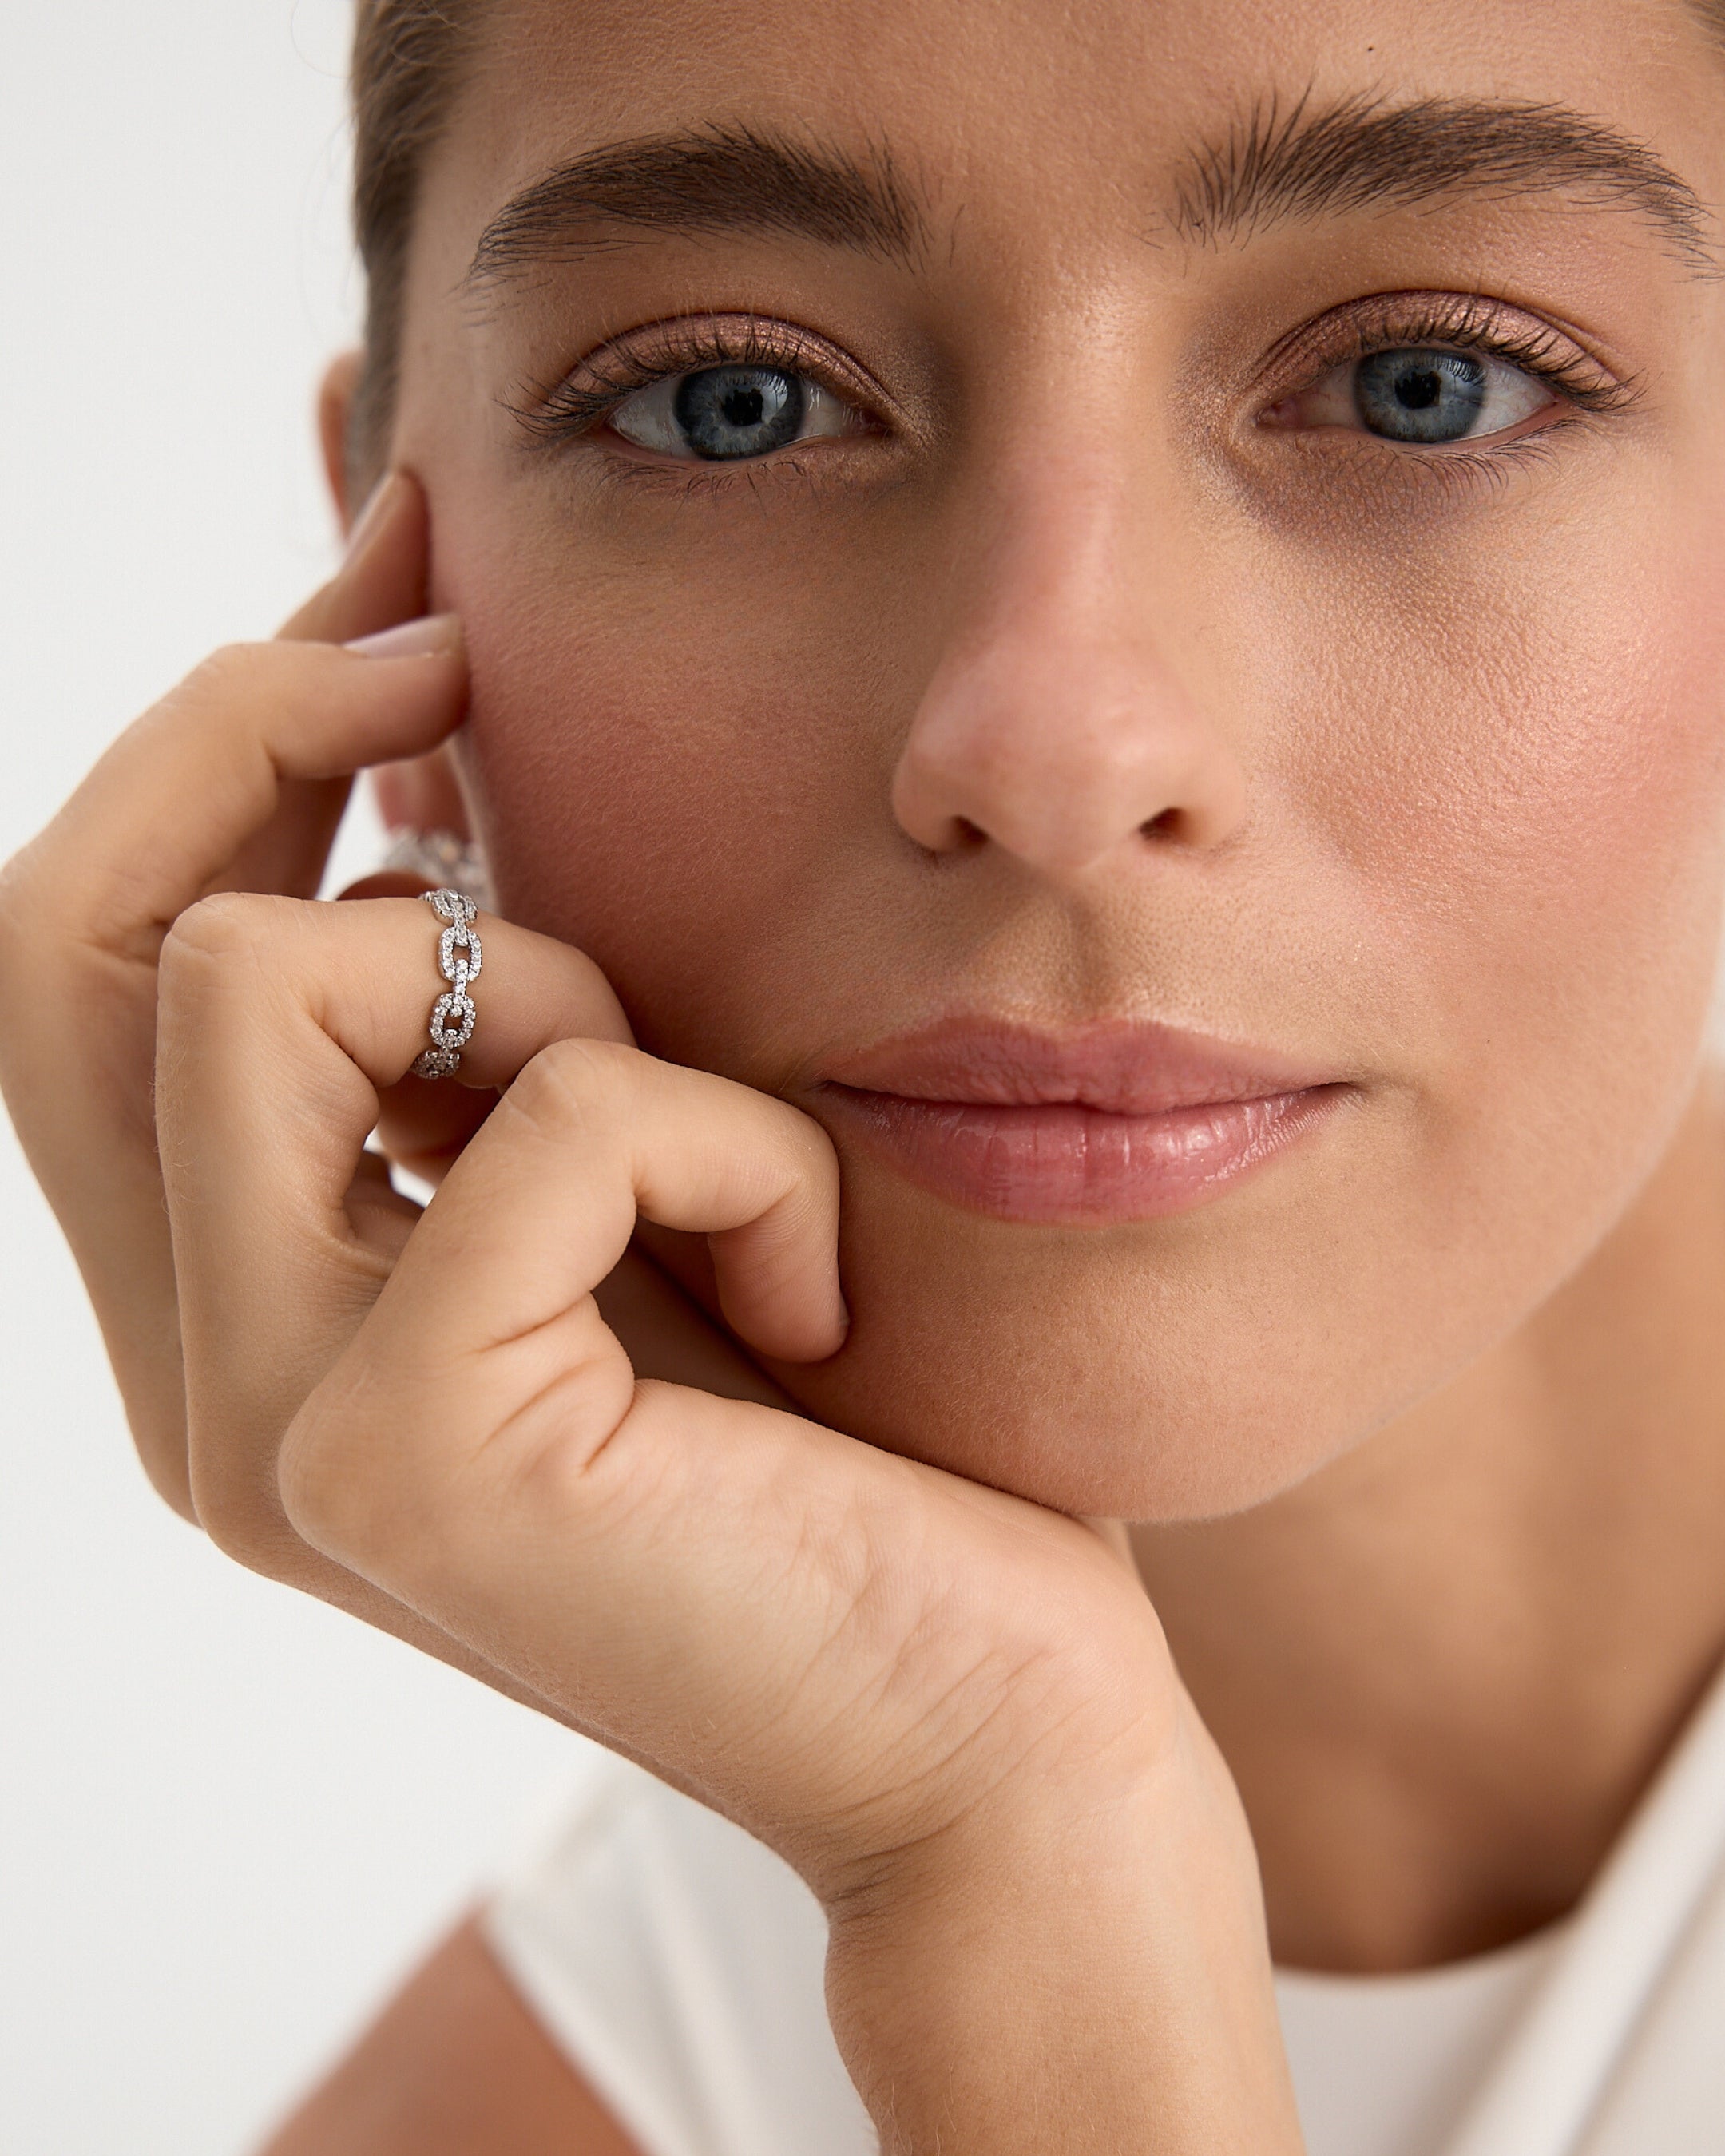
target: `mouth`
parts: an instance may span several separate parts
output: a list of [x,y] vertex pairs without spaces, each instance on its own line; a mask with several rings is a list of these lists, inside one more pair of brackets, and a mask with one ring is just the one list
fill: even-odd
[[972,1019],[950,1019],[834,1060],[820,1075],[820,1105],[876,1159],[928,1191],[970,1210],[1019,1221],[1090,1226],[1145,1219],[1190,1209],[1230,1188],[1325,1121],[1357,1089],[1344,1079],[1260,1051],[1151,1024],[1113,1021],[1056,1033]]

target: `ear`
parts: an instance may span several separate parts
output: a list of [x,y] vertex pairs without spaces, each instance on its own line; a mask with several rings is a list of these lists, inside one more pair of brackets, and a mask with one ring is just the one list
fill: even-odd
[[348,453],[351,418],[365,363],[364,351],[357,349],[340,354],[328,365],[321,382],[318,403],[318,422],[324,468],[331,495],[343,534],[351,530],[357,512],[362,505],[350,499]]

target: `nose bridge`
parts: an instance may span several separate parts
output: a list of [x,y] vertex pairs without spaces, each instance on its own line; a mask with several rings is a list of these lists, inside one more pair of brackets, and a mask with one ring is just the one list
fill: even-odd
[[[1142,531],[1136,531],[1130,485],[1121,461],[1093,453],[1024,459],[1022,468],[1004,477],[995,503],[992,539],[980,556],[964,632],[979,648],[999,640],[1017,640],[1039,649],[1070,639],[1096,651],[1137,639],[1144,624],[1132,619],[1133,588],[1142,596],[1153,572]],[[1140,555],[1135,576],[1130,557]]]
[[1179,536],[1128,459],[1101,447],[1081,454],[1032,451],[1000,472],[988,524],[945,650],[920,704],[896,777],[894,800],[901,824],[922,844],[939,852],[985,840],[1045,874],[1073,874],[1149,837],[1191,845],[1215,844],[1239,819],[1242,787],[1232,757],[1182,677],[1185,593],[1179,590]]

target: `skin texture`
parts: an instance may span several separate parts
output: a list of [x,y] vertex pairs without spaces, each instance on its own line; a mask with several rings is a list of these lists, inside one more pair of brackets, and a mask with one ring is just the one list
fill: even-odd
[[[823,1419],[1052,1504],[1148,1520],[1226,1512],[1272,1495],[1370,1433],[1506,1336],[1583,1260],[1646,1178],[1690,1097],[1717,937],[1721,827],[1720,429],[1704,358],[1721,302],[1630,219],[1547,199],[1274,226],[1241,244],[1189,250],[1156,228],[1187,154],[1257,90],[1369,91],[1392,38],[1397,83],[1455,95],[1510,90],[1574,104],[1669,146],[1705,192],[1718,176],[1715,97],[1663,9],[1606,80],[1589,41],[1491,8],[1303,8],[1264,28],[1256,8],[1086,9],[1080,31],[1037,6],[847,11],[844,53],[787,17],[771,83],[712,9],[500,9],[495,49],[429,174],[397,444],[430,490],[436,600],[464,618],[475,684],[462,763],[507,912],[592,954],[650,1048],[823,1111],[810,1080],[834,1055],[956,1009],[1061,1023],[1147,1015],[1313,1060],[1358,1088],[1353,1111],[1224,1204],[1117,1233],[1002,1227],[930,1200],[845,1146],[845,1270],[858,1322],[841,1358],[784,1382]],[[1582,329],[1646,388],[1638,411],[1579,426],[1483,472],[1431,471],[1340,429],[1318,442],[1262,429],[1255,371],[1278,336],[1364,293],[1475,284]],[[888,142],[930,207],[927,262],[908,270],[769,237],[627,243],[477,296],[459,284],[487,215],[558,157],[608,140],[735,114],[852,149]],[[871,369],[907,416],[894,439],[811,446],[775,472],[685,475],[583,445],[530,454],[506,406],[621,330],[696,304],[807,323]]]
[[[1705,202],[1725,195],[1716,57],[1675,7],[1088,5],[614,9],[506,0],[427,180],[409,283],[393,486],[342,577],[277,646],[198,676],[10,875],[8,952],[82,908],[73,963],[6,985],[37,1029],[8,1044],[8,1095],[86,1266],[151,1471],[232,1549],[598,1732],[745,1821],[803,1869],[834,1917],[834,2028],[895,2148],[1008,2151],[1053,2117],[1068,2148],[1291,2148],[1253,1849],[1277,1953],[1325,1967],[1410,1967],[1509,1938],[1572,1904],[1720,1653],[1722,1126],[1700,1072],[1725,875],[1725,414],[1715,392],[1725,288],[1625,208],[1544,189],[1268,220],[1194,244],[1169,215],[1194,154],[1258,100],[1395,95],[1563,102],[1656,149]],[[833,1058],[954,1011],[1061,1024],[1145,1017],[1280,1051],[1348,1088],[1343,1110],[1225,1197],[1169,1219],[1074,1232],[985,1218],[932,1199],[855,1147],[816,1084]],[[714,121],[892,157],[927,229],[906,260],[760,230],[670,239],[630,227],[511,283],[465,281],[487,221],[550,165],[607,142]],[[743,471],[668,466],[602,434],[536,447],[520,410],[641,326],[726,313],[790,324],[870,381],[870,427]],[[516,1085],[493,1117],[400,1087],[420,1020],[389,998],[425,922],[413,908],[305,909],[344,773],[393,758],[385,796],[408,821],[471,820],[497,871],[475,1086]],[[1609,412],[1556,401],[1514,441],[1442,457],[1392,449],[1301,403],[1355,347],[1334,326],[1384,293],[1469,294],[1562,340],[1577,381],[1634,388]],[[640,1203],[654,1255],[752,1350],[756,1377],[689,1314],[619,1324],[636,1375],[794,1404],[826,1426],[630,1380],[588,1301]],[[152,771],[220,746],[248,771],[136,872]],[[378,1106],[398,1156],[454,1169],[423,1224],[353,1168]],[[418,659],[356,662],[327,646],[428,608],[447,615]],[[752,1662],[737,1551],[773,1573],[783,1629]],[[458,1319],[490,1327],[433,1374],[448,1428],[410,1411],[429,1349]],[[1063,2025],[1035,2010],[1032,1964],[1117,2010]],[[1126,1517],[1155,1616],[1111,1551],[1060,1512]],[[457,1977],[433,1974],[398,2025],[432,2042]],[[849,1661],[827,1651],[835,1581],[870,1620]],[[110,1099],[66,1091],[100,1013]],[[439,1297],[455,1264],[488,1284],[476,1317]],[[619,1640],[603,1613],[650,1603],[654,1623]],[[116,1177],[136,1194],[134,1248],[115,1229]],[[141,1124],[153,1050],[162,1150]],[[909,1584],[883,1614],[855,1578]]]

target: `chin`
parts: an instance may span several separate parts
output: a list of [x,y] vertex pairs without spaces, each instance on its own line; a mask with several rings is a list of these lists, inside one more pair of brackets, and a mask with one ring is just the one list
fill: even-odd
[[936,1390],[893,1341],[880,1350],[861,1338],[823,1370],[775,1373],[808,1413],[889,1450],[1066,1513],[1164,1523],[1217,1517],[1252,1508],[1291,1486],[1367,1432],[1309,1409],[1296,1419],[1220,1385],[1204,1397],[1173,1398],[1164,1379],[1117,1353],[1107,1369],[1084,1371],[1063,1357],[1013,1355],[1008,1341],[994,1353],[979,1337],[975,1354],[948,1358],[947,1383]]
[[854,1323],[845,1349],[825,1365],[774,1372],[807,1412],[867,1441],[1064,1512],[1148,1522],[1214,1517],[1266,1502],[1359,1440],[1440,1376],[1446,1345],[1428,1337],[1416,1363],[1408,1360],[1408,1330],[1384,1309],[1384,1323],[1337,1327],[1334,1296],[1280,1255],[1301,1247],[1288,1237],[1252,1237],[1251,1263],[1230,1262],[1235,1240],[1178,1223],[1090,1230],[1008,1228],[898,1193],[880,1204],[848,1203],[842,1266]]

